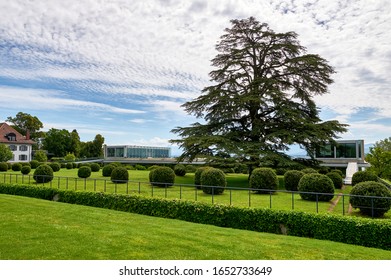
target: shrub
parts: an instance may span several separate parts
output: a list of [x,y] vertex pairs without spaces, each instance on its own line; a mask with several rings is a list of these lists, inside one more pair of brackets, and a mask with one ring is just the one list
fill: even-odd
[[53,162],[48,165],[52,168],[53,172],[57,172],[61,169],[61,165],[57,162]]
[[354,186],[359,183],[361,182],[372,181],[377,181],[377,176],[375,173],[368,171],[359,171],[355,173],[354,173],[352,177],[352,186]]
[[34,155],[34,159],[38,161],[39,162],[46,162],[47,160],[47,156],[46,152],[42,150],[37,150],[39,151],[36,151]]
[[149,172],[150,171],[159,167],[161,166],[157,165],[151,165],[153,166],[148,167]]
[[[270,193],[270,191],[274,191],[278,189],[279,182],[276,174],[274,170],[270,168],[266,168],[264,167],[262,168],[257,168],[253,170],[250,176],[249,183],[249,188],[256,190],[257,193]],[[261,189],[259,190],[256,189]]]
[[300,179],[304,176],[304,173],[300,171],[296,170],[289,170],[284,174],[285,188],[286,190],[293,191],[297,191]]
[[67,154],[64,158],[64,160],[72,162],[75,161],[76,158],[74,154],[72,153],[67,153]]
[[301,170],[303,173],[308,174],[317,173],[319,172],[312,168],[305,168]]
[[335,172],[330,172],[326,174],[333,182],[334,188],[337,189],[341,189],[343,185],[343,181],[342,177],[339,173]]
[[81,178],[89,178],[91,175],[91,168],[88,166],[81,166],[78,170],[78,177]]
[[[386,186],[380,183],[372,181],[367,181],[358,183],[353,187],[351,191],[350,202],[353,208],[359,208],[361,213],[371,216],[376,217],[380,217],[384,215],[391,207],[391,193]],[[370,198],[372,197],[382,197],[380,198]]]
[[66,169],[73,169],[73,163],[69,162],[67,163],[66,164]]
[[197,169],[194,165],[188,164],[190,165],[186,165],[185,169],[186,167],[186,172],[189,173],[194,173]]
[[333,181],[327,176],[322,174],[318,174],[309,173],[311,174],[306,174],[301,178],[297,189],[301,192],[313,192],[311,193],[300,193],[301,198],[305,200],[316,201],[330,201],[334,196],[334,188]]
[[36,169],[40,164],[39,161],[35,160],[31,160],[30,163],[32,169]]
[[97,163],[92,163],[90,166],[92,172],[98,172],[100,169],[100,165]]
[[112,172],[117,166],[113,164],[107,164],[109,165],[105,165],[102,169],[102,176],[106,177],[110,177]]
[[23,165],[25,166],[22,166],[21,171],[22,174],[26,175],[30,173],[31,171],[31,167],[27,165]]
[[15,163],[13,164],[12,165],[12,170],[15,171],[21,171],[22,165],[19,163]]
[[42,183],[49,182],[53,180],[53,171],[51,167],[49,165],[45,164],[40,164],[35,170],[33,176],[34,180],[38,183]]
[[200,167],[195,171],[194,180],[194,184],[195,184],[197,189],[201,189],[201,176],[203,171],[209,168],[212,168],[210,167]]
[[8,164],[5,162],[0,162],[0,172],[4,172],[8,171]]
[[175,164],[174,171],[175,175],[180,176],[185,176],[186,174],[186,167],[182,164],[177,164],[176,166]]
[[201,174],[200,182],[202,186],[202,191],[207,194],[221,194],[223,193],[226,186],[226,180],[224,172],[222,170],[215,168],[206,168]]
[[338,174],[343,178],[344,178],[344,174],[341,170],[337,169],[333,169],[329,172],[334,172]]
[[173,170],[169,167],[165,166],[161,166],[159,167],[154,169],[150,171],[149,177],[150,183],[154,186],[164,187],[171,186],[174,184],[175,178],[175,174]]
[[148,169],[144,166],[139,164],[136,164],[135,167],[136,170],[146,170]]
[[128,171],[126,167],[117,167],[112,171],[111,176],[111,181],[114,183],[126,183],[129,179],[129,175]]
[[330,172],[330,168],[326,166],[321,166],[318,171],[318,173],[326,175]]

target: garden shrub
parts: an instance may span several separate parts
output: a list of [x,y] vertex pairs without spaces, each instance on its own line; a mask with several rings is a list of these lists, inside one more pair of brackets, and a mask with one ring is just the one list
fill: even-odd
[[165,166],[161,166],[159,167],[154,169],[150,171],[149,178],[150,182],[153,186],[164,187],[172,186],[174,184],[175,178],[175,174],[173,170],[169,167]]
[[[350,203],[354,209],[360,209],[360,212],[366,215],[375,217],[379,217],[383,216],[386,212],[390,210],[391,206],[391,193],[389,189],[384,185],[380,183],[373,181],[364,181],[356,184],[352,189],[350,195]],[[372,197],[382,197],[380,198],[370,198]]]
[[334,172],[338,174],[343,178],[344,178],[344,174],[341,170],[337,169],[333,169],[329,172]]
[[200,167],[195,171],[194,180],[194,185],[195,185],[197,189],[201,189],[201,176],[203,171],[209,168],[212,168],[207,166],[205,167]]
[[41,163],[43,163],[47,161],[48,160],[46,152],[42,150],[39,150],[34,153],[34,160],[36,160]]
[[22,165],[19,163],[15,163],[11,165],[13,166],[11,167],[13,171],[21,171]]
[[5,162],[0,162],[0,172],[4,172],[8,171],[8,164]]
[[341,189],[343,185],[343,179],[339,173],[333,171],[326,174],[333,182],[334,188],[337,189]]
[[67,154],[64,158],[65,162],[66,161],[72,162],[76,160],[76,155],[75,157],[74,153],[67,153]]
[[148,169],[150,171],[159,167],[161,166],[157,165],[151,165],[153,166],[149,166]]
[[44,183],[49,182],[53,180],[53,171],[51,167],[47,164],[40,164],[35,170],[33,176],[34,180],[38,183]]
[[88,166],[81,166],[78,170],[78,177],[81,178],[89,178],[91,175],[91,168]]
[[21,172],[22,174],[26,175],[30,173],[31,171],[31,167],[28,165],[24,165],[23,167],[22,165]]
[[57,172],[61,169],[61,165],[57,162],[53,162],[48,165],[52,168],[53,172]]
[[[316,201],[330,201],[334,196],[334,185],[332,180],[327,176],[322,174],[316,173],[310,173],[305,175],[299,180],[298,191],[302,192],[300,194],[301,198],[305,200]],[[313,192],[311,193],[302,193],[303,192]]]
[[224,173],[222,170],[215,168],[206,168],[201,174],[200,182],[201,184],[202,191],[207,194],[221,194],[223,193],[226,186],[226,178]]
[[194,172],[198,169],[193,165],[189,164],[184,168],[186,168],[186,172],[189,173],[196,173]]
[[68,162],[67,164],[66,162],[66,169],[73,169],[73,163],[72,162]]
[[32,169],[36,169],[40,164],[38,160],[31,160],[30,163]]
[[330,168],[326,166],[321,166],[318,171],[318,173],[325,175],[330,172]]
[[274,170],[270,168],[264,167],[260,168],[257,168],[253,170],[250,176],[249,183],[249,188],[253,189],[258,193],[270,193],[270,191],[274,191],[278,189],[279,182],[276,174]]
[[354,186],[359,183],[361,182],[372,181],[377,181],[377,176],[375,173],[368,171],[359,171],[355,173],[354,173],[352,177],[352,186]]
[[96,172],[100,171],[100,165],[97,163],[91,163],[90,167],[92,172]]
[[305,168],[301,170],[303,173],[307,174],[318,173],[318,171],[312,168]]
[[186,174],[186,167],[182,164],[177,164],[176,166],[175,164],[174,171],[175,175],[180,176],[185,176]]
[[114,183],[126,183],[129,179],[129,175],[128,171],[126,167],[117,167],[112,171],[111,176],[111,181]]
[[136,170],[146,170],[148,169],[144,166],[139,164],[136,164],[135,167]]
[[297,191],[300,179],[304,176],[304,173],[300,171],[296,170],[289,170],[284,174],[285,188],[286,190],[293,191]]
[[9,162],[7,162],[8,168],[8,170],[12,169],[12,164]]
[[112,164],[105,165],[102,169],[102,176],[106,177],[110,177],[112,172],[117,166],[117,165],[110,163]]

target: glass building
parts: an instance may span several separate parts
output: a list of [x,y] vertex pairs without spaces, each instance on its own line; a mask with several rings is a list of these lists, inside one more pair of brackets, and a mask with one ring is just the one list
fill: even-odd
[[170,158],[171,153],[171,149],[168,147],[156,147],[146,146],[124,145],[120,145],[116,146],[105,146],[105,158]]

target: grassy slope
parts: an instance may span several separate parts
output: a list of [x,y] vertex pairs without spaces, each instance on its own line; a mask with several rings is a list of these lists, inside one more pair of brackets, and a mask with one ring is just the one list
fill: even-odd
[[387,251],[326,241],[237,230],[144,216],[102,209],[73,205],[64,204],[16,196],[0,195],[0,259],[172,259],[295,259],[391,259],[391,252]]

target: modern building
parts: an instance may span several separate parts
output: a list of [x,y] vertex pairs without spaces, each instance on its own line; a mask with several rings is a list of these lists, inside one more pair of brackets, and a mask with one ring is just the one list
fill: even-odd
[[171,149],[168,147],[155,147],[147,146],[125,145],[104,145],[104,159],[121,159],[126,158],[133,159],[137,158],[138,159],[147,159],[166,158],[170,158],[171,153]]
[[30,162],[32,159],[32,145],[36,143],[30,138],[28,133],[25,137],[17,131],[6,123],[0,123],[0,143],[8,145],[13,154],[13,158],[9,162]]

